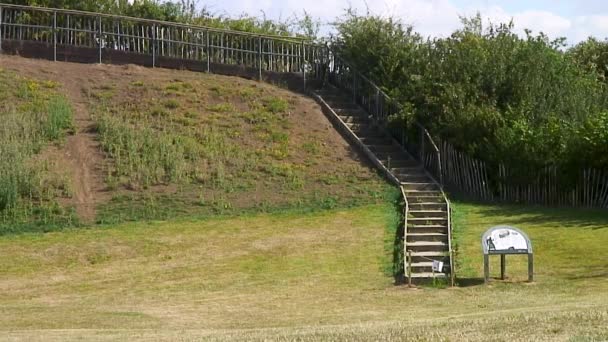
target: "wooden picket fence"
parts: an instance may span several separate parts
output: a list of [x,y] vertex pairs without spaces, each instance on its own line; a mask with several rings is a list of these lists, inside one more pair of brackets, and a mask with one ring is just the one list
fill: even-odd
[[477,200],[486,201],[498,201],[510,203],[535,204],[554,206],[585,207],[592,208],[608,208],[608,172],[604,170],[590,169],[582,169],[575,174],[564,175],[562,171],[556,166],[548,166],[527,175],[527,182],[517,182],[513,169],[502,164],[495,168],[491,168],[485,163],[457,150],[447,142],[442,142],[440,149],[443,177],[446,187],[452,191]]

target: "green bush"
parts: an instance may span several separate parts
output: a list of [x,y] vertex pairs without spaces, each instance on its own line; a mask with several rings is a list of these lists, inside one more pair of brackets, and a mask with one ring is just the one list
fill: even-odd
[[504,162],[514,168],[524,179],[532,171],[548,165],[558,165],[572,169],[586,167],[608,168],[608,140],[602,128],[606,123],[606,86],[599,71],[605,71],[604,43],[585,43],[566,53],[564,39],[550,40],[546,35],[532,35],[528,30],[523,38],[514,32],[512,23],[483,27],[479,16],[463,20],[463,27],[448,37],[424,40],[411,28],[396,20],[367,15],[360,16],[350,10],[337,24],[338,35],[334,46],[362,72],[381,86],[406,108],[405,115],[393,118],[393,126],[406,130],[405,120],[412,116],[425,125],[433,134],[450,142],[459,149],[494,166]]

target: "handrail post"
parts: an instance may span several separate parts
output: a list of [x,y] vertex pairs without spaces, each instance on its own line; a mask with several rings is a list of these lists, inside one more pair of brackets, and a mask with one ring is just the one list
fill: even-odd
[[441,158],[441,152],[437,152],[438,171],[439,175],[439,180],[440,184],[443,188],[444,185],[443,176],[443,170]]
[[301,44],[302,45],[301,54],[300,52],[301,65],[303,77],[303,81],[304,91],[306,90],[306,85],[307,87],[306,80],[306,68],[305,49],[305,45],[303,40]]
[[153,24],[152,27],[152,67],[155,68],[156,66],[156,24]]
[[56,63],[57,59],[57,13],[55,10],[53,13],[53,59]]
[[210,32],[208,29],[204,32],[206,32],[206,45],[207,63],[207,73],[210,73],[211,52],[210,49]]
[[381,116],[380,113],[380,90],[378,87],[376,90],[375,103],[376,101],[376,112],[374,116],[377,118],[378,118]]
[[99,28],[98,35],[98,54],[99,64],[103,63],[102,62],[102,37],[103,33],[102,20],[101,16],[98,16],[98,30]]
[[262,56],[262,38],[260,35],[258,38],[258,56],[259,66],[258,70],[259,74],[259,81],[262,81]]
[[417,125],[417,126],[420,131],[420,160],[424,167],[425,165],[425,159],[424,161],[425,155],[425,135],[423,129],[423,127],[419,125]]

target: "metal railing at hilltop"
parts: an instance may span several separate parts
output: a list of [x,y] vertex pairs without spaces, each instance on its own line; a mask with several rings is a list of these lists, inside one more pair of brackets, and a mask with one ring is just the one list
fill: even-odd
[[0,3],[0,51],[12,48],[18,53],[24,49],[23,43],[38,44],[38,51],[43,51],[48,58],[55,60],[69,60],[69,56],[84,55],[82,50],[87,50],[88,56],[99,62],[118,60],[120,57],[139,56],[136,60],[123,59],[127,62],[152,66],[162,66],[168,64],[167,60],[177,60],[195,63],[203,71],[213,72],[214,65],[232,65],[246,68],[261,79],[264,72],[290,73],[298,73],[310,78],[319,78],[327,55],[327,46],[315,44],[303,38],[265,35],[170,22],[88,12],[4,4]]

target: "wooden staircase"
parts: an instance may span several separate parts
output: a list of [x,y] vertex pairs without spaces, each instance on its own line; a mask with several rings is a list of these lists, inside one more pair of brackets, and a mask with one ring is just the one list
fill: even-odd
[[[452,279],[451,244],[450,204],[439,183],[426,171],[421,163],[413,157],[382,128],[375,123],[365,110],[354,103],[351,98],[334,87],[327,87],[312,94],[323,107],[330,120],[354,143],[359,146],[375,165],[386,174],[388,178],[401,188],[405,204],[404,212],[405,220],[404,235],[405,275],[408,283],[422,283],[437,278]],[[433,261],[443,262],[443,269],[433,272]]]

